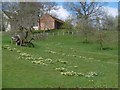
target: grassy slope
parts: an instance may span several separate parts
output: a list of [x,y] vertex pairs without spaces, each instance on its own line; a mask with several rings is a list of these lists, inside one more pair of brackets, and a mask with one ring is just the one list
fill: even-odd
[[[118,87],[118,79],[117,74],[118,76],[118,71],[117,56],[117,48],[113,48],[112,50],[101,51],[98,49],[99,45],[91,43],[87,44],[81,43],[81,38],[80,38],[76,36],[58,36],[60,37],[54,36],[49,36],[49,39],[42,41],[34,41],[35,47],[36,48],[30,48],[22,47],[11,45],[11,47],[15,47],[23,52],[29,53],[35,56],[36,57],[42,56],[44,58],[51,58],[52,60],[61,59],[69,62],[65,65],[66,64],[57,63],[47,65],[49,66],[37,65],[31,63],[31,62],[24,60],[18,60],[18,58],[19,54],[13,51],[11,51],[3,50],[3,87],[30,87],[30,88],[34,87],[38,88],[39,87]],[[61,66],[67,68],[68,70],[72,70],[77,72],[81,72],[85,73],[93,71],[94,72],[103,73],[105,74],[99,74],[99,76],[97,77],[92,78],[80,77],[73,76],[71,77],[67,76],[63,76],[57,71],[54,69]],[[3,35],[3,45],[6,44],[10,44],[9,39],[10,38],[5,35],[4,37]],[[77,55],[86,57],[88,59],[81,59],[77,57],[65,56],[68,55]],[[45,50],[51,50],[57,52],[57,54],[46,53]],[[88,60],[89,57],[94,58],[94,60]],[[76,65],[78,66],[78,68],[72,67]],[[89,81],[93,79],[93,82]],[[67,55],[62,55],[64,53]],[[73,50],[71,49],[69,48],[73,48]]]

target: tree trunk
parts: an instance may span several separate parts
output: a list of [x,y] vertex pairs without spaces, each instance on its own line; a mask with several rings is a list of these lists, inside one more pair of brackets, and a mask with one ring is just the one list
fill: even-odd
[[100,46],[100,50],[103,50],[103,39],[101,33],[100,35],[100,41],[99,39]]

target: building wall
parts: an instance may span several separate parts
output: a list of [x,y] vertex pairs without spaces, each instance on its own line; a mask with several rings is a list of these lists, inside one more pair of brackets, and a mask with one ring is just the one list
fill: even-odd
[[8,16],[3,12],[2,13],[2,27],[3,25],[6,32],[11,30],[11,27]]
[[63,24],[64,23],[61,23],[55,20],[55,27],[56,29],[60,29]]
[[55,20],[50,16],[46,14],[47,15],[42,16],[40,19],[39,24],[39,28],[42,30],[55,29]]

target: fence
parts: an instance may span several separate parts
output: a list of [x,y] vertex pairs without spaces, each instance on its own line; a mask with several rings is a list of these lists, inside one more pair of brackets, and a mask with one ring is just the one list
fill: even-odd
[[50,32],[36,33],[34,34],[34,38],[37,39],[41,39],[41,40],[45,39],[49,36],[59,36],[64,35],[62,36],[67,35],[79,35],[80,33],[80,31],[68,31],[66,32]]

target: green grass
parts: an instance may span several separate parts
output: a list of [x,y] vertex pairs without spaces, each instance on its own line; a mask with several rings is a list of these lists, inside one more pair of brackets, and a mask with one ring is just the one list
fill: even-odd
[[[79,36],[70,35],[60,36],[50,36],[45,40],[37,40],[33,42],[35,44],[35,48],[23,47],[12,45],[10,45],[10,38],[7,34],[3,34],[3,46],[8,45],[12,48],[16,48],[22,52],[30,54],[34,57],[38,58],[39,57],[43,57],[44,59],[51,58],[53,61],[53,63],[47,63],[47,65],[35,64],[31,63],[31,61],[23,59],[19,59],[17,58],[21,55],[15,51],[10,51],[6,49],[2,49],[2,58],[3,66],[2,64],[3,71],[2,84],[3,88],[44,88],[48,87],[55,88],[61,87],[65,88],[70,87],[88,87],[86,88],[95,87],[118,87],[118,50],[117,45],[109,44],[112,45],[112,50],[100,50],[99,48],[99,44],[95,43],[82,43],[83,38]],[[89,72],[95,72],[99,75],[97,76],[88,78],[84,76],[66,76],[62,75],[59,71],[55,70],[55,68],[63,67],[70,71],[80,72],[86,74]],[[67,62],[68,63],[64,64],[60,62],[56,62],[57,58]],[[46,50],[50,50],[56,52],[55,54],[46,52]],[[81,58],[77,57],[79,56],[83,57]],[[74,66],[78,66],[79,67],[74,67]]]

